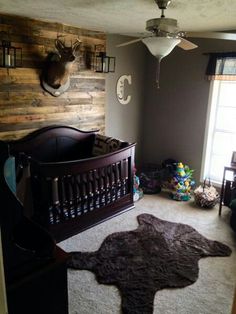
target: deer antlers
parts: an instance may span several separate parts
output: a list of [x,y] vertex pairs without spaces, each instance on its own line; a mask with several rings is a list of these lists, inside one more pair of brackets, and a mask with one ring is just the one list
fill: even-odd
[[76,51],[76,50],[81,44],[82,43],[79,39],[78,37],[75,42],[73,44],[71,43],[73,53],[74,52]]
[[71,49],[72,54],[74,54],[74,53],[79,46],[81,45],[81,42],[78,37],[72,45],[72,40],[71,43],[71,47],[69,47],[65,46],[65,43],[60,40],[59,37],[55,40],[55,46],[59,53],[64,52],[66,50]]

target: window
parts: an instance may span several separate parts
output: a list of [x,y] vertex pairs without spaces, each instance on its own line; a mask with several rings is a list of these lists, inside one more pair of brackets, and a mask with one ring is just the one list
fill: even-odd
[[223,174],[224,165],[230,165],[233,150],[236,151],[236,81],[232,80],[212,80],[211,85],[209,99],[209,103],[207,123],[207,130],[205,140],[204,155],[201,179],[209,178],[216,183],[221,183]]

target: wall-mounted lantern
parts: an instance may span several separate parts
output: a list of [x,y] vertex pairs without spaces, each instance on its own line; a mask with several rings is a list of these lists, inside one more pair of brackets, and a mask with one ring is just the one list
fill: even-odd
[[22,67],[22,48],[18,48],[11,46],[11,42],[8,40],[2,40],[2,43],[0,47],[0,67],[13,68],[18,67]]
[[95,45],[94,67],[95,72],[106,73],[111,72],[115,72],[115,57],[111,57],[106,55],[105,48],[103,45]]

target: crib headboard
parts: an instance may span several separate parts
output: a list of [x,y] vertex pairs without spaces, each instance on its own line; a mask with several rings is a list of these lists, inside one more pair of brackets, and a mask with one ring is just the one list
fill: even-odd
[[91,155],[95,139],[95,136],[98,130],[94,131],[82,131],[76,128],[68,126],[60,125],[52,125],[40,129],[33,132],[19,140],[8,142],[10,149],[10,153],[16,157],[21,151],[35,159],[40,161],[47,162],[53,161],[53,162],[79,159],[86,158]]

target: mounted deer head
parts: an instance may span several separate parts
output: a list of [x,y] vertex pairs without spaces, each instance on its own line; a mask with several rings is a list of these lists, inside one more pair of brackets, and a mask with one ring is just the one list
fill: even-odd
[[48,55],[42,75],[42,84],[45,90],[54,96],[59,96],[69,88],[70,84],[70,75],[73,64],[76,58],[76,52],[81,43],[82,42],[78,39],[69,47],[65,46],[65,45],[58,37],[55,41],[55,46],[59,53],[51,53]]

